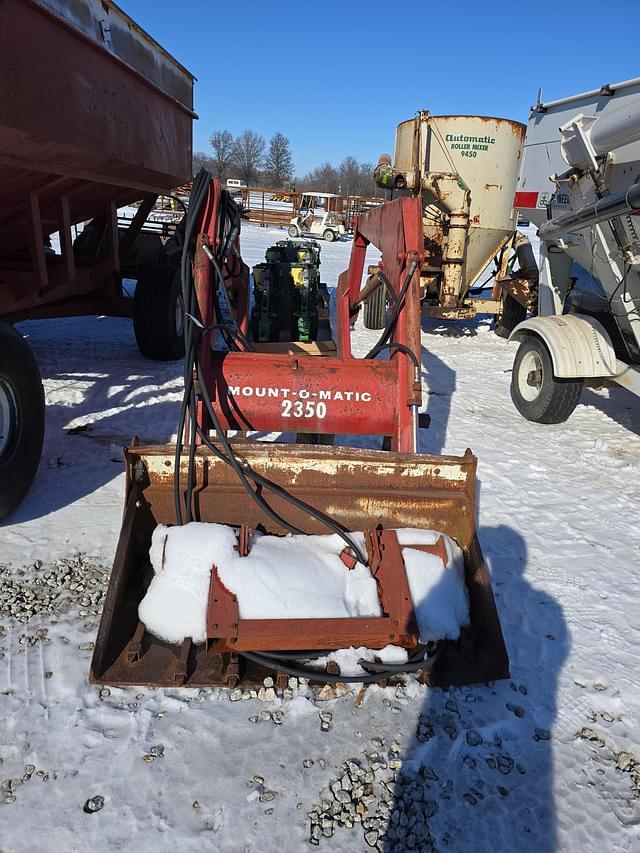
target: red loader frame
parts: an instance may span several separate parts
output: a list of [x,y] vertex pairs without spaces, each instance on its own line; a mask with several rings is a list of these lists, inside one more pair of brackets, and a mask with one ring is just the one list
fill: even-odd
[[[404,296],[390,343],[408,347],[420,365],[420,323],[419,278],[423,254],[421,198],[402,198],[374,209],[357,219],[349,268],[339,276],[336,295],[336,356],[313,357],[294,345],[286,353],[255,351],[228,352],[215,349],[214,293],[216,277],[209,255],[215,252],[224,236],[219,231],[220,186],[217,179],[211,182],[199,225],[193,264],[195,290],[203,326],[200,343],[202,373],[221,428],[245,431],[263,430],[315,434],[354,434],[391,436],[391,450],[403,453],[416,452],[417,411],[422,401],[420,382],[410,355],[392,346],[387,360],[357,359],[351,355],[350,327],[361,288],[367,247],[372,244],[382,252],[380,266],[397,297],[408,275],[412,276]],[[246,335],[249,323],[249,269],[234,256],[228,257],[223,274],[238,327]],[[202,400],[198,401],[198,425],[205,431],[213,428]]]

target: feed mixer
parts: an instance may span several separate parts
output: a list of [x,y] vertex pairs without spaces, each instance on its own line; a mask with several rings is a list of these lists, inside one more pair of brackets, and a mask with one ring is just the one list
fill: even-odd
[[[426,315],[443,320],[469,319],[484,313],[496,315],[496,332],[504,337],[525,315],[537,282],[537,266],[526,236],[516,231],[517,219],[514,200],[526,126],[507,119],[468,115],[435,115],[423,110],[397,126],[394,156],[382,155],[374,173],[378,185],[397,194],[410,194],[422,197],[425,254],[420,276],[422,309]],[[497,268],[485,282],[478,281],[493,260]],[[490,288],[490,299],[481,295]],[[514,273],[512,266],[516,258],[517,266]]]
[[[231,198],[205,170],[195,178],[189,207],[182,268],[186,319],[184,393],[176,446],[130,446],[125,452],[127,474],[124,519],[91,667],[92,682],[166,686],[253,685],[271,674],[277,687],[286,685],[288,675],[302,672],[319,681],[381,681],[407,669],[418,672],[431,685],[463,684],[508,677],[508,659],[488,575],[476,533],[476,459],[468,449],[462,457],[425,455],[418,452],[421,396],[419,273],[424,258],[421,199],[406,197],[375,208],[357,221],[349,268],[339,276],[335,297],[336,341],[251,341],[249,274],[239,252],[240,215]],[[203,635],[161,639],[140,619],[140,603],[147,593],[151,573],[149,550],[155,533],[178,530],[186,537],[203,526],[192,521],[230,525],[238,564],[261,542],[324,533],[337,537],[341,569],[348,574],[357,565],[374,583],[380,607],[376,614],[353,615],[349,618],[315,618],[310,615],[269,618],[243,613],[239,598],[223,579],[216,555],[212,554],[202,603]],[[415,548],[446,564],[452,548],[459,548],[469,616],[458,637],[426,643],[419,633],[409,581],[407,535],[416,537]],[[371,243],[383,253],[379,269],[392,308],[377,345],[363,359],[351,352],[351,324],[359,303],[366,250]],[[391,644],[407,650],[402,665],[371,660],[361,675],[344,672],[335,663],[313,664],[320,653],[351,647],[379,650]],[[326,444],[334,434],[384,436],[388,451]],[[296,444],[249,440],[244,435],[254,431],[298,434]],[[158,577],[162,574],[168,537],[164,537],[161,566],[154,563]],[[287,570],[294,582],[303,567],[292,565]],[[429,541],[425,530],[438,531]]]

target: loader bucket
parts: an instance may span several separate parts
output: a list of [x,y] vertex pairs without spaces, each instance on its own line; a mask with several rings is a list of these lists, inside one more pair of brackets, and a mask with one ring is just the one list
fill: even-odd
[[[475,529],[476,501],[476,459],[469,450],[461,457],[400,454],[356,448],[233,442],[235,453],[256,471],[337,520],[350,530],[361,531],[381,523],[386,528],[408,527],[437,529],[455,538],[465,555],[465,577],[470,599],[470,625],[456,642],[443,641],[434,667],[423,679],[434,686],[461,685],[509,677],[508,658],[488,575]],[[194,644],[188,638],[179,646],[168,645],[147,633],[138,618],[138,607],[151,571],[148,555],[152,532],[157,524],[175,524],[174,489],[174,449],[168,446],[134,446],[126,450],[127,484],[123,523],[91,666],[90,679],[93,683],[165,687],[250,686],[261,684],[266,674],[274,675],[277,685],[286,686],[286,677],[265,670],[235,652],[221,651],[208,643]],[[198,520],[254,528],[261,524],[268,533],[284,533],[254,504],[230,468],[204,448],[197,449],[196,462]],[[326,533],[320,523],[276,496],[269,496],[271,507],[306,533]],[[181,482],[185,482],[187,461],[182,461]]]

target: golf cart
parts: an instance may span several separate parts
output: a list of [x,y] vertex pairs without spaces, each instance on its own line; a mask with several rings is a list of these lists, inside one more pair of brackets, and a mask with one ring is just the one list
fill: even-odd
[[[309,192],[302,195],[300,206],[297,215],[292,218],[287,233],[293,238],[305,236],[320,237],[330,242],[336,240],[346,232],[343,214],[326,209],[330,206],[330,198],[338,198],[338,196],[328,194]],[[322,208],[316,213],[316,207]]]

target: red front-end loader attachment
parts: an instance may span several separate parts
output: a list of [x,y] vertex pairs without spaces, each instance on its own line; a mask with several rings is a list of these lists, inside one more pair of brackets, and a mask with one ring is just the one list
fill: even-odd
[[[405,646],[423,680],[434,685],[474,683],[508,677],[508,660],[488,575],[476,534],[476,459],[469,450],[463,457],[431,456],[416,452],[421,399],[419,274],[423,256],[421,200],[407,197],[381,206],[358,220],[349,269],[339,277],[336,296],[336,348],[312,349],[291,341],[261,346],[248,340],[249,276],[238,252],[239,223],[227,195],[203,172],[192,192],[183,269],[187,318],[191,320],[186,342],[185,397],[178,431],[179,447],[133,446],[126,451],[127,489],[123,524],[91,668],[91,681],[122,685],[177,686],[256,685],[270,674],[281,687],[287,680],[286,654],[312,653],[353,646],[380,649],[389,644]],[[364,531],[365,560],[377,584],[381,616],[341,619],[244,619],[235,596],[220,582],[213,557],[205,641],[171,644],[155,638],[139,619],[138,608],[148,583],[151,536],[156,527],[193,521],[215,522],[237,529],[239,556],[246,554],[249,529],[278,537],[294,531],[310,534],[326,533],[328,523],[349,543],[349,531]],[[394,530],[401,528],[430,529],[452,538],[462,548],[470,619],[457,640],[442,640],[422,656],[413,605],[409,594],[403,549]],[[369,359],[351,357],[350,325],[359,304],[366,249],[370,242],[383,252],[378,275],[389,296],[389,321]],[[290,444],[229,439],[228,430],[296,433],[299,437],[350,434],[386,437],[387,451],[304,443]],[[317,680],[340,680],[340,673],[318,671]],[[346,572],[351,560],[348,546],[343,552]],[[223,321],[222,301],[234,322]],[[414,546],[437,553],[441,545]],[[372,674],[363,681],[383,678]]]

